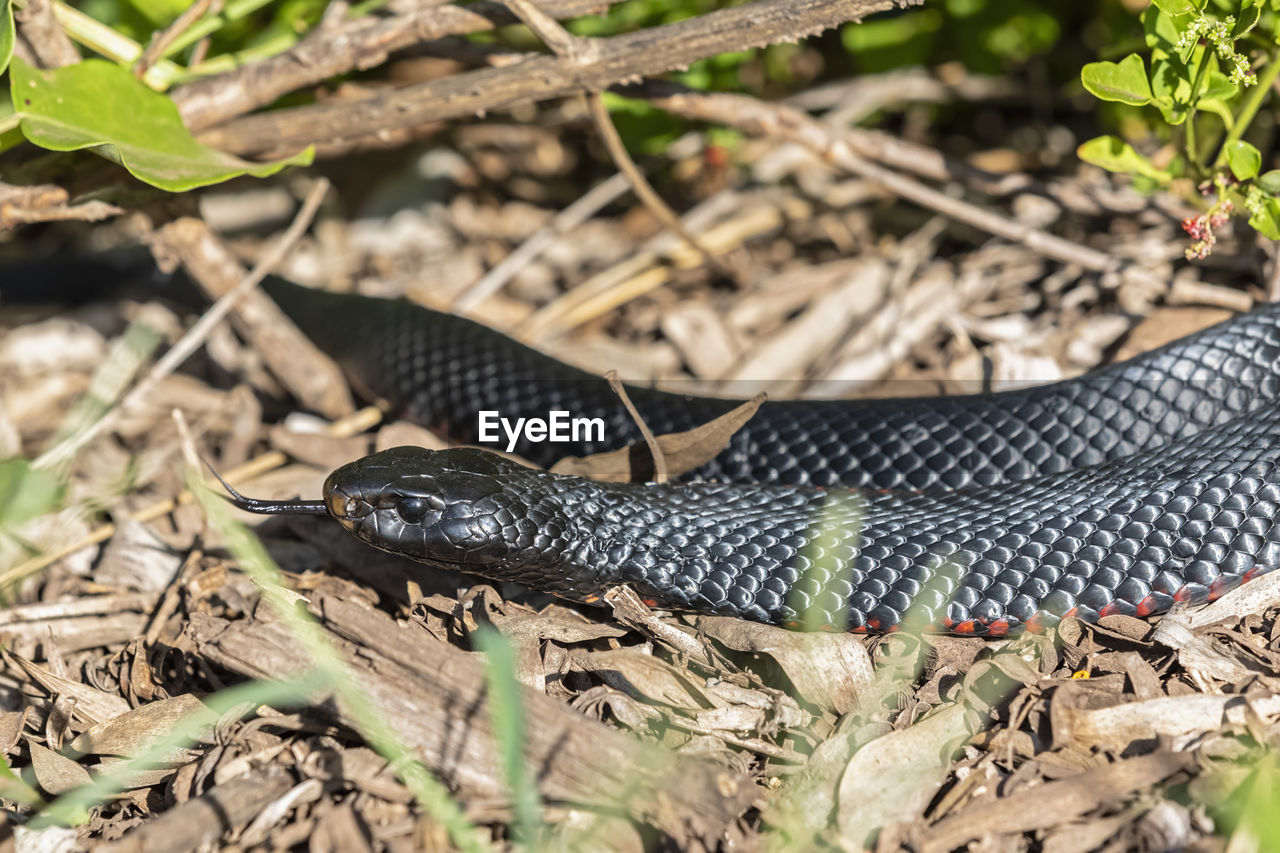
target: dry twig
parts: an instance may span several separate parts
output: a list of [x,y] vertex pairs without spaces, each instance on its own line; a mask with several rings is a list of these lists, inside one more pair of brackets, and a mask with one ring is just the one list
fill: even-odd
[[207,12],[216,0],[196,0],[167,27],[153,34],[152,39],[134,67],[134,74],[142,80],[153,64],[162,57],[169,45]]
[[28,63],[43,69],[51,69],[73,64],[81,59],[78,51],[54,16],[50,0],[29,0],[23,5],[17,6],[14,15],[17,26],[17,38],[14,43],[14,50]]
[[675,213],[656,192],[631,158],[609,114],[601,92],[592,92],[587,95],[587,100],[594,124],[611,157],[622,173],[628,178],[636,195],[662,224],[676,234],[710,265],[731,276],[736,272],[715,255],[686,228]]
[[93,440],[116,421],[119,416],[137,404],[201,345],[216,325],[223,320],[241,298],[260,283],[296,243],[309,226],[329,186],[328,180],[322,178],[315,184],[290,227],[252,270],[236,287],[219,299],[153,367],[151,371],[111,410],[87,429],[73,435],[35,460],[33,467],[51,467],[69,459],[81,448]]
[[901,4],[890,0],[758,0],[747,5],[719,10],[699,17],[597,41],[599,59],[586,63],[559,56],[536,55],[508,66],[471,71],[382,93],[354,102],[329,102],[250,116],[205,132],[200,139],[211,146],[238,154],[298,149],[319,140],[336,144],[415,127],[430,122],[487,112],[591,90],[601,90],[620,82],[689,65],[698,59],[732,50],[796,40]]
[[[290,50],[221,75],[179,87],[172,94],[186,125],[194,129],[206,128],[264,106],[286,94],[351,71],[376,67],[386,62],[391,54],[422,43],[451,36],[491,30],[514,20],[505,8],[494,3],[478,2],[461,7],[434,0],[420,0],[392,15],[384,17],[370,15],[312,33]],[[549,0],[541,5],[545,13],[564,19],[603,11],[612,0]]]
[[623,194],[631,186],[625,175],[618,173],[597,185],[556,215],[552,221],[532,235],[496,265],[483,277],[463,290],[454,300],[451,307],[454,311],[466,313],[502,288],[510,279],[543,253],[559,235],[569,232],[589,219],[601,209]]
[[1024,245],[1041,255],[1067,264],[1077,264],[1094,272],[1119,274],[1141,285],[1163,292],[1167,283],[1148,271],[1128,264],[1109,254],[1026,225],[1010,218],[952,197],[863,158],[841,135],[797,110],[736,94],[705,94],[669,84],[648,84],[627,90],[672,113],[697,120],[714,122],[742,129],[751,133],[774,136],[797,142],[811,148],[837,167],[870,180],[898,196],[995,235]]

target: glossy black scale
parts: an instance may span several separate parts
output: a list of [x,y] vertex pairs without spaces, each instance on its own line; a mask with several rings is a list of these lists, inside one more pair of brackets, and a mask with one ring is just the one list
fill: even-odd
[[[993,634],[1071,612],[1087,620],[1111,612],[1143,615],[1167,609],[1175,600],[1203,600],[1280,563],[1277,509],[1280,505],[1280,306],[1265,307],[1140,357],[1067,382],[999,394],[910,400],[769,402],[698,477],[726,481],[663,485],[606,485],[542,474],[476,451],[387,451],[340,469],[330,479],[332,510],[363,494],[370,511],[343,520],[355,534],[382,548],[581,599],[624,581],[662,604],[786,624],[806,609],[833,628],[886,629],[908,622]],[[397,302],[312,292],[275,282],[267,290],[321,347],[336,356],[358,387],[400,405],[408,416],[474,442],[477,410],[494,409],[508,417],[545,416],[551,408],[607,420],[606,444],[521,444],[516,451],[541,464],[634,441],[634,428],[605,383],[473,323]],[[657,433],[688,429],[732,407],[732,402],[632,389],[631,396]],[[811,487],[841,485],[905,491],[884,494]],[[394,508],[407,477],[417,503]]]

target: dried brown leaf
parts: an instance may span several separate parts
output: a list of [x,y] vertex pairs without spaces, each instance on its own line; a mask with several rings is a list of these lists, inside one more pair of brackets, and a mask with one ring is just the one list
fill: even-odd
[[724,375],[738,358],[742,345],[721,316],[705,301],[681,303],[662,315],[661,327],[666,337],[674,343],[695,376],[707,379],[714,379]]
[[147,592],[159,592],[169,585],[182,563],[182,557],[170,551],[165,542],[147,525],[127,518],[118,523],[116,533],[109,541],[94,574],[95,580],[104,585]]
[[598,685],[581,693],[571,704],[577,710],[588,716],[602,720],[606,718],[606,711],[610,714],[622,725],[634,731],[642,731],[648,728],[650,722],[660,719],[663,714],[652,706],[638,700],[620,690],[604,685]]
[[110,694],[82,683],[55,676],[44,668],[14,653],[4,650],[0,654],[9,665],[20,669],[50,693],[67,696],[76,700],[75,716],[93,725],[111,719],[129,711],[129,704],[117,694]]
[[803,633],[726,617],[698,617],[696,626],[715,640],[736,651],[768,655],[776,661],[801,698],[821,708],[843,715],[855,707],[863,691],[872,681],[873,671],[869,655],[858,639],[847,633]]
[[29,706],[23,708],[19,711],[5,712],[0,715],[0,754],[8,755],[14,749],[25,726],[30,710]]
[[1055,724],[1066,724],[1073,742],[1085,747],[1100,747],[1121,750],[1135,741],[1153,741],[1160,736],[1175,738],[1175,749],[1179,742],[1229,726],[1243,726],[1246,722],[1245,715],[1250,711],[1265,720],[1272,722],[1280,715],[1280,696],[1251,697],[1236,696],[1194,695],[1190,696],[1165,697],[1093,709],[1067,708],[1062,715],[1055,717]]
[[640,697],[675,708],[690,710],[705,708],[711,703],[702,691],[687,675],[668,663],[648,654],[626,648],[591,652],[573,650],[570,654],[571,665],[576,669],[594,674],[611,687],[636,697]]
[[708,652],[700,640],[686,629],[658,619],[643,602],[631,587],[623,585],[610,590],[604,594],[604,600],[612,607],[614,617],[622,623],[659,642],[678,653],[704,664],[710,664]]
[[843,770],[837,792],[837,827],[846,847],[859,850],[875,830],[890,824],[913,819],[922,812],[948,775],[950,755],[959,741],[971,734],[965,706],[953,704],[903,729],[890,732],[866,744],[854,754]]
[[[753,416],[765,399],[764,393],[758,395],[711,421],[688,431],[657,436],[657,441],[664,455],[669,476],[678,476],[699,467],[712,459],[725,449],[733,435]],[[550,468],[552,473],[581,476],[604,482],[627,482],[650,479],[651,463],[647,447],[642,443],[614,451],[583,457],[565,457]]]
[[167,734],[193,714],[205,709],[203,703],[192,694],[182,694],[172,698],[147,703],[97,725],[81,734],[71,742],[70,748],[81,754],[133,756],[145,751],[150,745]]
[[1222,647],[1192,630],[1192,619],[1188,613],[1175,611],[1168,614],[1159,622],[1152,634],[1153,640],[1174,650],[1184,668],[1200,675],[1229,683],[1239,682],[1250,677],[1253,673],[1252,669],[1227,654]]
[[964,845],[967,841],[992,833],[1016,833],[1056,826],[1074,819],[1104,805],[1113,807],[1131,792],[1149,787],[1178,772],[1194,765],[1194,757],[1184,753],[1159,752],[1109,764],[1061,780],[1023,789],[1000,799],[998,809],[993,809],[986,803],[979,803],[939,822],[928,831],[919,848],[924,853],[942,853]]
[[301,433],[278,425],[269,430],[271,444],[294,459],[327,471],[347,462],[368,454],[370,443],[368,437],[363,435],[341,437],[320,433]]
[[[147,770],[129,772],[126,781],[129,790],[140,791],[165,782],[176,774],[179,768],[170,766]],[[88,768],[96,775],[120,771],[129,759],[110,756],[103,758]]]
[[87,770],[70,758],[55,752],[38,743],[28,742],[32,763],[32,768],[39,786],[48,793],[55,797],[73,789],[89,783],[91,778]]

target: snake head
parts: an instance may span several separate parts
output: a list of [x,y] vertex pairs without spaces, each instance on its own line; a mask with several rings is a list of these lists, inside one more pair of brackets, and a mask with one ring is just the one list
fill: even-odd
[[335,470],[324,483],[324,501],[329,513],[353,535],[379,549],[425,562],[448,565],[497,579],[520,580],[522,566],[554,550],[558,532],[562,534],[567,524],[542,502],[555,478],[487,451],[467,447],[435,451],[415,447],[396,447],[360,459]]

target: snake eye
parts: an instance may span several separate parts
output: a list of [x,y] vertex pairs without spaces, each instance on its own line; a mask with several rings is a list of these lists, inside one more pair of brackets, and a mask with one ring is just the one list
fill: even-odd
[[428,510],[428,504],[425,499],[414,497],[405,497],[395,501],[395,512],[405,524],[419,524],[425,517]]

